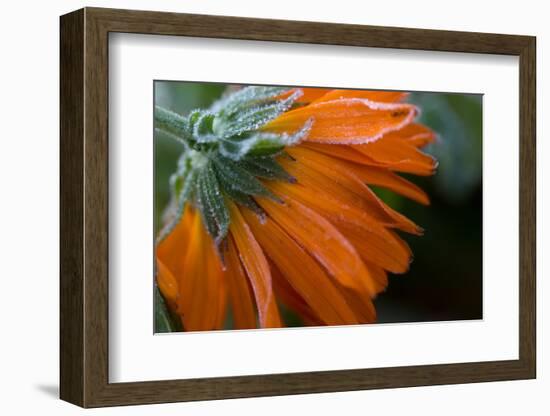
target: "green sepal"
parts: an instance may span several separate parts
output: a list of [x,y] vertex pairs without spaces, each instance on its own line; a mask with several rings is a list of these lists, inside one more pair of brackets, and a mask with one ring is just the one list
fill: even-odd
[[226,236],[229,228],[230,218],[228,210],[215,173],[211,161],[200,172],[197,184],[197,202],[201,212],[207,230],[214,239],[216,244],[219,244]]
[[241,143],[243,149],[241,152],[242,156],[239,159],[246,156],[267,156],[276,154],[283,150],[285,146],[285,135],[281,134],[264,132],[258,132],[251,135],[251,136]]
[[266,215],[265,211],[257,204],[253,197],[233,188],[226,183],[224,178],[220,176],[217,176],[224,193],[232,200],[238,204],[243,206],[249,209],[259,216],[261,222],[265,221]]
[[216,134],[223,138],[228,138],[240,135],[243,133],[256,130],[276,118],[291,107],[295,100],[300,96],[301,92],[298,90],[287,98],[280,100],[272,101],[249,107],[238,112],[227,114],[221,111],[216,120]]
[[253,212],[259,217],[261,222],[265,221],[266,213],[251,196],[245,194],[235,190],[231,189],[226,189],[225,191],[229,197],[237,203],[249,209]]
[[182,326],[181,321],[170,312],[160,291],[157,285],[155,283],[154,290],[154,313],[155,317],[154,322],[154,333],[162,333],[179,332],[183,330]]
[[219,157],[213,159],[216,172],[218,177],[223,178],[224,184],[223,182],[224,187],[233,189],[245,194],[249,195],[266,197],[281,203],[279,198],[268,189],[253,175],[230,159]]
[[218,100],[211,108],[211,110],[229,116],[235,113],[240,112],[248,108],[266,101],[274,101],[279,96],[291,90],[287,87],[250,86],[249,86],[227,95]]
[[215,116],[213,113],[203,112],[198,115],[197,120],[193,120],[193,134],[195,139],[197,143],[205,143],[214,142],[220,139],[214,134],[213,127]]
[[283,169],[283,167],[272,157],[258,157],[254,158],[250,157],[238,162],[242,167],[255,176],[271,180],[281,180],[293,183],[297,182],[295,178]]
[[291,146],[298,143],[307,136],[314,120],[310,119],[301,128],[293,134],[265,132],[261,131],[228,139],[221,142],[219,150],[222,155],[236,161],[244,158],[248,156],[257,157],[275,155],[281,152],[287,146]]
[[189,157],[189,152],[182,155],[178,164],[178,170],[170,177],[170,188],[173,200],[175,201],[174,211],[170,219],[160,232],[157,241],[159,242],[166,238],[179,222],[180,221],[184,211],[185,205],[187,203],[192,199],[198,174],[197,170],[193,170],[191,157]]

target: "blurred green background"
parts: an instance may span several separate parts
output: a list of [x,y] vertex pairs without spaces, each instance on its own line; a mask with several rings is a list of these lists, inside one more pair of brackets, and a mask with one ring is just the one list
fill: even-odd
[[[413,92],[407,100],[419,106],[422,111],[419,121],[432,128],[440,136],[436,142],[426,147],[424,151],[435,156],[440,163],[435,176],[425,178],[409,175],[403,175],[423,188],[430,195],[431,205],[426,207],[384,190],[375,190],[388,204],[424,228],[424,235],[419,237],[402,234],[413,250],[414,258],[410,271],[403,275],[389,275],[389,287],[375,300],[379,323],[482,319],[482,95],[469,94]],[[185,115],[193,108],[206,108],[226,90],[227,84],[155,81],[155,104]],[[155,228],[160,230],[162,213],[169,200],[168,180],[175,167],[182,147],[171,139],[158,135],[155,139]],[[288,326],[300,326],[301,322],[291,311],[282,310]]]

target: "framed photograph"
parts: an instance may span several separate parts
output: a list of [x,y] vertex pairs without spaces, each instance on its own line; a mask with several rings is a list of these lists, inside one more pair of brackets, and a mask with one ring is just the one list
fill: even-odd
[[61,305],[60,398],[83,407],[92,407],[526,379],[536,377],[535,290],[535,37],[91,8],[61,16]]

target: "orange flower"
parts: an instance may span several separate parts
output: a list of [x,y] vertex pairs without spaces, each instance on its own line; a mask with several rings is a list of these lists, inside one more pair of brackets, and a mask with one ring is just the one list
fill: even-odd
[[261,127],[262,132],[294,134],[310,122],[308,134],[298,143],[289,146],[275,159],[291,177],[291,181],[261,179],[273,197],[255,195],[253,199],[265,216],[227,198],[230,219],[229,232],[222,244],[216,244],[195,207],[188,203],[176,227],[156,246],[157,282],[169,308],[180,317],[184,328],[190,331],[222,329],[230,307],[235,328],[275,328],[283,325],[278,306],[282,303],[301,317],[306,325],[344,325],[376,322],[376,312],[372,301],[388,284],[387,273],[405,273],[411,260],[411,250],[396,231],[419,234],[423,231],[410,220],[388,206],[371,190],[370,185],[383,187],[423,204],[429,204],[428,196],[418,187],[397,174],[401,172],[427,176],[434,172],[436,161],[419,150],[434,139],[434,133],[414,120],[418,113],[416,106],[403,102],[405,93],[355,90],[295,89],[282,96],[300,93],[295,105]]

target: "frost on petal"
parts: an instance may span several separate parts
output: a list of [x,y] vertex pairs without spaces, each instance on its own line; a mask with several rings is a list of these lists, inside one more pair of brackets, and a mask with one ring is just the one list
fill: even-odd
[[313,103],[305,107],[295,109],[287,112],[265,126],[265,130],[274,132],[289,131],[297,131],[308,118],[313,117],[314,121],[306,141],[337,144],[362,144],[376,141],[387,133],[401,128],[412,122],[419,112],[416,106],[403,103],[381,103],[359,98],[349,98]]

